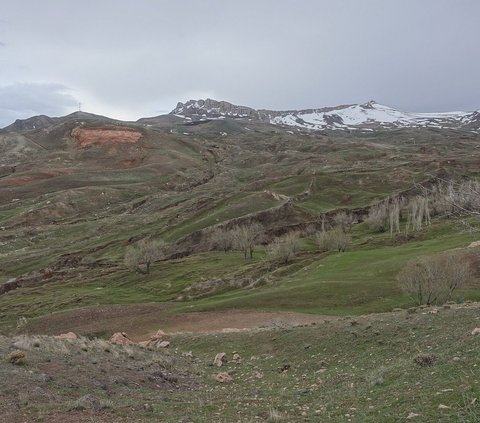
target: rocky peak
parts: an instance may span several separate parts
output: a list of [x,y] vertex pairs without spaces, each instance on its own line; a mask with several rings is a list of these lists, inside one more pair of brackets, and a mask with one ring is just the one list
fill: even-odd
[[244,106],[238,106],[225,101],[218,101],[213,99],[207,98],[208,99],[190,100],[185,103],[179,102],[176,107],[170,114],[179,115],[192,118],[218,118],[222,117],[245,118],[258,118],[258,112],[251,108]]

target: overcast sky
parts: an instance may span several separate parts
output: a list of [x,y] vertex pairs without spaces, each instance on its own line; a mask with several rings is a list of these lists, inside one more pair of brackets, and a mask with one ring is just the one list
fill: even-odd
[[476,0],[205,0],[74,0],[2,0],[0,11],[0,127],[16,119],[38,114],[61,115],[75,111],[81,101],[82,110],[125,119],[135,119],[169,112],[179,101],[209,97],[258,108],[293,109],[365,102],[371,100],[407,111],[440,111],[480,109],[480,1]]

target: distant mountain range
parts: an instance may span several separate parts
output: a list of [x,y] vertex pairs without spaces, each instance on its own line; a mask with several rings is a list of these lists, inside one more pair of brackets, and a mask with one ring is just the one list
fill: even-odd
[[[462,112],[462,111],[439,113],[421,113],[403,112],[387,106],[372,101],[362,104],[353,104],[311,109],[278,111],[259,109],[235,105],[225,101],[219,101],[208,98],[204,100],[190,100],[184,103],[180,102],[170,114],[138,119],[136,123],[148,126],[167,126],[184,122],[188,124],[200,123],[211,120],[230,119],[276,125],[286,128],[302,130],[342,130],[373,131],[381,129],[420,128],[459,129],[476,132],[480,132],[480,111]],[[83,112],[76,112],[63,117],[49,117],[44,115],[36,116],[26,119],[18,119],[2,131],[21,131],[46,128],[56,124],[71,120],[99,120],[112,123],[120,121]]]
[[480,111],[466,112],[426,113],[419,113],[403,112],[371,101],[363,104],[353,104],[313,109],[278,111],[268,110],[258,110],[243,106],[237,106],[227,102],[208,99],[204,100],[191,100],[185,103],[178,103],[176,107],[170,114],[189,120],[216,119],[229,118],[255,120],[276,125],[295,127],[302,129],[319,130],[329,129],[334,130],[368,130],[411,127],[456,128],[478,130],[480,126]]

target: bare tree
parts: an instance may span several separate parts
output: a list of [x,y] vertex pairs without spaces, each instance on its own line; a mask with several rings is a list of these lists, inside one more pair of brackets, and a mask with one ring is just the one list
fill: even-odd
[[416,196],[410,200],[407,206],[407,216],[406,232],[408,232],[410,228],[414,231],[418,231],[422,229],[423,225],[430,225],[431,221],[430,204],[428,196]]
[[394,232],[399,233],[400,231],[400,212],[401,206],[400,201],[397,197],[390,205],[389,212],[389,222],[390,234],[392,237]]
[[130,269],[136,272],[144,274],[149,274],[151,264],[155,261],[161,258],[164,254],[165,242],[158,240],[142,239],[134,245],[127,247],[124,259],[125,265]]
[[382,202],[375,205],[370,208],[368,216],[365,220],[366,223],[371,230],[378,232],[383,232],[387,229],[388,209],[388,202]]
[[271,262],[277,262],[281,263],[286,264],[294,257],[299,248],[299,233],[290,233],[281,238],[277,238],[268,246],[267,251],[267,259]]
[[225,228],[218,228],[213,232],[211,240],[214,248],[219,250],[224,251],[225,254],[233,248],[234,236],[234,232]]
[[256,246],[260,240],[263,234],[263,228],[261,224],[256,223],[252,223],[248,225],[237,226],[233,232],[234,247],[243,252],[246,260],[248,255],[252,260],[254,250]]
[[451,299],[455,291],[465,285],[471,276],[472,272],[469,263],[461,253],[445,253],[440,255],[422,258],[407,263],[405,267],[399,274],[397,278],[402,290],[414,300],[418,305],[425,304],[429,305],[438,304],[442,304]]
[[337,213],[334,217],[334,223],[341,228],[344,233],[350,232],[352,226],[354,222],[354,217],[350,214],[348,214],[344,211]]

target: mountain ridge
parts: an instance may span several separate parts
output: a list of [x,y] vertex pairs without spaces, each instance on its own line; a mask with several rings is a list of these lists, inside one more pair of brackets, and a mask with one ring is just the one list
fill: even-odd
[[92,121],[97,120],[113,123],[133,123],[149,126],[166,126],[188,122],[200,122],[208,120],[225,119],[243,120],[264,123],[291,129],[316,131],[321,130],[349,130],[371,131],[388,129],[413,128],[459,129],[476,132],[480,131],[480,110],[471,111],[437,112],[430,113],[404,112],[378,103],[372,100],[361,104],[346,104],[318,108],[281,110],[257,109],[246,106],[241,106],[225,101],[220,101],[208,98],[178,103],[170,113],[151,117],[142,117],[135,121],[123,121],[100,115],[79,111],[60,117],[51,117],[44,115],[39,115],[24,119],[19,119],[0,130],[1,132],[22,131],[47,128],[52,125],[72,120]]
[[180,102],[169,114],[191,120],[227,118],[245,118],[282,126],[296,127],[300,129],[320,130],[329,129],[359,130],[392,129],[407,127],[429,127],[454,129],[459,128],[480,129],[480,111],[465,112],[461,111],[449,112],[427,113],[402,112],[391,107],[380,104],[372,100],[362,104],[345,104],[339,106],[282,111],[263,109],[255,109],[245,106],[238,106],[225,101],[219,101],[208,99],[190,100],[184,103]]

